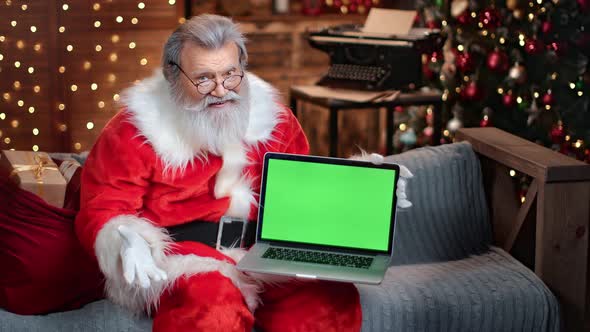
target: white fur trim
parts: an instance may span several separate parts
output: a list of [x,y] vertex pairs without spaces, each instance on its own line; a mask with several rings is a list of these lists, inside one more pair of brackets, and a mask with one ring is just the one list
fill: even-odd
[[214,192],[215,198],[227,197],[231,197],[230,205],[225,214],[233,217],[248,218],[252,203],[255,203],[254,194],[251,188],[251,184],[248,178],[242,175],[243,169],[248,164],[245,147],[241,144],[234,144],[226,147],[223,152],[222,156],[223,162],[223,166],[217,174]]
[[[243,144],[226,146],[222,153],[223,165],[216,178],[215,193],[216,198],[231,196],[231,203],[225,215],[236,217],[247,218],[252,204],[256,202],[251,186],[251,181],[242,175],[243,168],[247,165],[246,148]],[[280,112],[278,92],[271,85],[252,73],[247,73],[250,91],[249,121],[244,140],[247,145],[254,145],[259,142],[265,142],[271,139],[271,135],[274,128],[279,121]]]
[[250,85],[250,111],[249,122],[246,133],[245,142],[251,145],[261,142],[265,142],[271,138],[271,134],[274,128],[279,121],[279,117],[281,110],[279,104],[279,95],[276,89],[268,83],[252,73],[247,73],[247,78]]
[[192,161],[196,154],[193,147],[182,137],[178,135],[179,131],[174,112],[167,111],[177,106],[172,98],[169,85],[160,70],[156,70],[155,74],[124,91],[123,96],[128,111],[132,114],[131,121],[138,129],[140,133],[153,148],[165,165],[175,169],[184,169],[188,163]]
[[[153,148],[165,165],[174,171],[178,169],[182,170],[198,156],[199,151],[195,151],[195,146],[179,134],[179,121],[174,112],[167,111],[177,106],[171,96],[170,86],[163,76],[161,69],[157,69],[153,75],[124,91],[124,102],[128,110],[132,114],[131,121],[138,129],[140,133]],[[250,94],[249,109],[249,120],[244,140],[245,144],[252,145],[269,140],[272,132],[279,120],[280,108],[278,104],[278,93],[269,84],[253,74],[248,72],[245,76],[249,83]]]
[[237,184],[240,179],[242,171],[247,162],[246,152],[244,148],[241,144],[232,144],[234,145],[227,146],[222,153],[223,164],[222,167],[217,174],[216,182],[214,190],[214,194],[216,198],[226,197],[230,195],[232,188]]
[[[109,220],[100,230],[95,241],[95,251],[99,266],[106,278],[106,293],[109,299],[137,314],[157,308],[160,296],[164,290],[173,285],[176,279],[180,277],[216,271],[229,278],[232,282],[241,292],[250,310],[254,312],[259,302],[258,294],[261,288],[261,282],[238,271],[233,264],[211,258],[192,255],[165,255],[169,247],[173,244],[165,229],[154,225],[148,220],[131,215],[120,215]],[[120,257],[122,239],[117,229],[121,225],[125,225],[143,237],[150,245],[156,265],[167,273],[167,280],[158,282],[151,282],[150,288],[145,288],[135,285],[129,285],[124,278]],[[235,249],[227,253],[236,261],[242,258],[245,252]]]
[[94,247],[99,266],[106,278],[105,290],[108,297],[114,302],[136,313],[140,313],[149,305],[157,306],[160,294],[167,286],[167,282],[152,282],[151,286],[145,289],[138,286],[129,285],[124,278],[120,256],[122,242],[122,238],[118,231],[119,225],[125,225],[144,238],[150,246],[156,265],[161,268],[165,259],[165,253],[172,241],[164,229],[155,226],[147,220],[131,215],[120,215],[109,220],[98,233]]
[[168,279],[175,280],[182,276],[190,276],[201,273],[214,272],[218,272],[230,279],[236,288],[238,288],[242,294],[247,305],[251,312],[254,312],[260,302],[259,295],[262,286],[261,282],[237,270],[234,265],[228,262],[216,260],[212,258],[195,256],[197,255],[173,255],[169,256],[164,267],[165,270],[168,274]]
[[251,182],[248,178],[243,176],[233,187],[231,193],[231,200],[230,205],[225,214],[229,216],[247,219],[249,215],[251,208],[252,204],[256,203],[253,190],[251,188]]

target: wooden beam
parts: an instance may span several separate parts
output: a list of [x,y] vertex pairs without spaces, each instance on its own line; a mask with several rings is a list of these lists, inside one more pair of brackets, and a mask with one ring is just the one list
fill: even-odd
[[[590,329],[590,307],[589,238],[588,233],[590,225],[590,165],[565,156],[495,128],[463,128],[458,131],[456,136],[458,140],[465,140],[471,143],[475,151],[479,153],[483,161],[488,158],[522,172],[535,178],[537,187],[536,204],[536,219],[534,265],[535,272],[552,291],[559,300],[564,323],[565,331],[582,331],[585,327]],[[519,211],[517,223],[523,223],[531,207],[525,207]],[[505,249],[514,244],[514,239],[506,243]],[[517,230],[513,230],[510,237],[516,239]],[[527,201],[531,201],[533,193],[527,196]]]
[[493,243],[497,246],[503,246],[514,225],[514,217],[518,212],[521,205],[517,199],[518,195],[515,186],[514,178],[509,175],[509,168],[490,159],[482,156],[480,159],[488,204],[490,209],[490,219],[492,224],[493,234]]
[[510,252],[526,218],[529,213],[530,209],[534,202],[536,198],[538,189],[538,181],[534,178],[527,192],[524,203],[519,210],[513,227],[509,233],[502,248],[506,251]]
[[475,151],[514,169],[537,178],[541,181],[546,182],[575,181],[590,181],[590,168],[587,164],[544,147],[493,127],[488,128],[462,128],[457,132],[456,137],[459,140],[466,140],[471,143]]
[[571,183],[552,183],[540,184],[537,200],[537,215],[535,265],[535,272],[548,286],[560,300],[566,326],[565,331],[582,331],[587,302],[588,282],[588,254],[589,246],[588,229],[590,217],[590,181]]

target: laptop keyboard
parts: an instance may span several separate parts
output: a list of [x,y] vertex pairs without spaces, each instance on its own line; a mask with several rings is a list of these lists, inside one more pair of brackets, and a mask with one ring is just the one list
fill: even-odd
[[300,250],[283,248],[268,248],[262,256],[262,258],[292,261],[325,264],[329,265],[351,267],[368,269],[373,261],[372,257],[349,255]]

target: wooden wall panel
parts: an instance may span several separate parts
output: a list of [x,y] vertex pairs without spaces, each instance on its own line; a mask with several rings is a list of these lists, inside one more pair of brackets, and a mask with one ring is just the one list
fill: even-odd
[[[3,0],[0,4],[0,74],[2,78],[0,82],[0,149],[30,150],[34,147],[46,151],[77,151],[89,149],[105,124],[120,107],[116,101],[116,95],[139,79],[149,76],[160,63],[162,46],[184,12],[184,1],[170,0],[157,0],[33,1]],[[34,127],[40,131],[37,137],[31,133]],[[33,75],[27,72],[29,65],[35,69]],[[14,66],[14,61],[21,61],[20,69]],[[35,107],[33,115],[28,112],[29,106]],[[23,100],[23,107],[18,106],[18,100]],[[14,119],[18,121],[18,127],[13,127]],[[36,26],[36,32],[31,31],[31,25]],[[34,92],[34,86],[39,86],[39,92]],[[10,24],[16,20],[16,27]]]
[[49,7],[48,3],[44,1],[32,1],[28,3],[22,3],[15,1],[1,1],[0,6],[0,144],[0,149],[16,148],[30,150],[34,147],[40,149],[53,147],[56,143],[52,125],[52,116],[50,111],[49,76],[49,62],[47,54],[47,42],[51,34],[48,28],[47,12]]
[[[147,77],[160,65],[162,46],[185,12],[185,0],[96,0],[92,1],[56,0],[41,1],[25,0],[1,0],[0,5],[0,71],[0,148],[26,150],[36,148],[47,151],[81,151],[90,149],[104,125],[119,109],[118,94],[137,80]],[[311,48],[305,38],[306,31],[343,23],[360,23],[365,19],[360,16],[326,15],[315,17],[298,15],[274,16],[267,11],[252,10],[253,16],[234,17],[248,38],[247,46],[250,56],[249,69],[277,87],[286,103],[290,86],[294,84],[313,84],[327,71],[328,55]],[[370,142],[365,142],[374,129],[373,117],[349,111],[342,119],[343,136],[351,137],[342,142],[347,148],[356,144],[367,148]],[[314,112],[303,111],[301,120],[312,145],[312,151],[322,155],[327,145],[327,122],[321,109]],[[215,0],[193,1],[193,13],[212,12]],[[22,61],[20,68],[13,67],[16,60]],[[35,69],[33,75],[27,72],[29,65]],[[30,31],[31,24],[38,28],[34,33]],[[35,127],[39,130],[38,136],[31,133]],[[33,115],[27,112],[31,105],[34,109]],[[19,122],[16,128],[11,125],[15,119]],[[10,26],[13,20],[17,21],[16,27]],[[24,106],[17,106],[20,99]],[[37,85],[39,92],[32,91]],[[13,87],[18,80],[18,88]]]

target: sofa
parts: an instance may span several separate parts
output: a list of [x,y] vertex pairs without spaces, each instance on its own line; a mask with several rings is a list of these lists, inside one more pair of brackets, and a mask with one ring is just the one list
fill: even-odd
[[[503,140],[519,140],[514,136],[488,128],[465,130],[457,136],[462,142],[432,147],[425,147],[386,157],[385,161],[403,164],[413,172],[414,177],[408,181],[407,194],[414,207],[398,211],[394,235],[394,251],[391,264],[381,285],[358,284],[363,314],[362,331],[561,331],[570,324],[581,324],[577,321],[565,323],[563,317],[575,319],[580,317],[563,315],[560,300],[536,273],[504,250],[495,233],[496,214],[489,210],[491,192],[483,185],[489,182],[482,170],[483,160],[487,161],[498,152],[489,153],[485,148],[490,134]],[[107,300],[99,300],[76,310],[39,316],[23,316],[0,310],[0,331],[147,331],[152,327],[148,317],[133,317],[121,308]],[[507,148],[503,150],[509,165],[515,158]],[[545,153],[550,150],[532,144]],[[566,303],[565,308],[571,309],[571,303]],[[588,169],[578,165],[585,173]],[[574,259],[587,260],[586,256]]]

